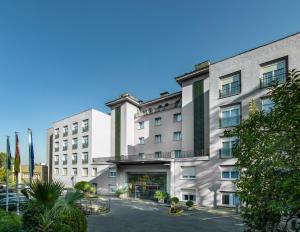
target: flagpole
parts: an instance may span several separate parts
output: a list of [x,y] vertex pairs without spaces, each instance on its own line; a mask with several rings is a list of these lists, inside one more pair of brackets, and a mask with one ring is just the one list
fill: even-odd
[[9,203],[8,196],[8,177],[9,177],[8,173],[9,169],[8,170],[9,160],[9,155],[8,146],[9,136],[7,136],[7,145],[6,160],[6,212],[8,212],[9,206],[8,208]]
[[29,152],[29,170],[30,186],[30,190],[32,186],[32,177],[31,172],[32,174],[31,155],[31,147],[30,143],[31,144],[30,134],[30,130],[28,127],[28,136]]

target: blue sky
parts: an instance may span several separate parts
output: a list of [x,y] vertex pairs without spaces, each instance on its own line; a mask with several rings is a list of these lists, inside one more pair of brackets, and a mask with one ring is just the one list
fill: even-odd
[[13,136],[16,129],[20,133],[21,162],[26,163],[28,159],[27,128],[32,128],[37,162],[45,161],[46,147],[46,129],[55,121],[67,116],[92,107],[107,112],[104,103],[126,92],[145,100],[157,97],[159,93],[166,90],[172,92],[180,89],[174,80],[175,77],[193,69],[194,65],[204,60],[216,61],[242,51],[285,36],[300,31],[300,0],[287,0],[212,1],[189,0],[185,1],[173,0],[157,0],[147,1],[143,0],[95,1],[58,0],[46,1],[18,1],[2,0],[0,4],[0,76],[1,96],[0,151],[5,151],[5,135]]

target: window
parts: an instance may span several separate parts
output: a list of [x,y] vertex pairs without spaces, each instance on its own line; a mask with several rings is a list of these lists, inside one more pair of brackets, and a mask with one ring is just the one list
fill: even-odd
[[54,157],[54,164],[57,165],[59,164],[59,157],[60,156],[56,155]]
[[161,124],[161,117],[159,117],[155,118],[154,126],[155,125],[156,126],[160,126]]
[[182,121],[182,117],[181,113],[177,113],[173,115],[173,118],[174,122],[181,122]]
[[54,174],[57,175],[59,175],[59,169],[57,168],[54,169]]
[[241,78],[240,77],[240,73],[236,73],[236,74],[231,75],[220,79],[220,86],[219,97],[222,98],[223,98],[239,94],[240,92],[240,82]]
[[116,177],[117,175],[116,169],[114,168],[110,168],[109,171],[109,177]]
[[137,154],[139,155],[139,159],[145,159],[145,155],[146,154],[142,153]]
[[77,176],[77,168],[72,168],[72,174],[73,176]]
[[144,137],[140,137],[139,140],[139,144],[143,144],[141,145],[145,144]]
[[269,98],[265,98],[261,100],[262,110],[263,112],[268,113],[272,110],[274,106],[274,102]]
[[236,206],[236,205],[240,204],[240,201],[238,196],[234,193],[222,193],[222,205],[232,206]]
[[72,126],[72,134],[74,135],[78,133],[78,123],[76,122],[77,123],[73,123]]
[[174,151],[175,157],[176,158],[181,158],[182,156],[181,150],[176,150]]
[[239,179],[239,171],[234,169],[228,169],[226,170],[222,170],[221,176],[222,180],[234,180]]
[[240,104],[236,104],[238,105],[234,105],[227,107],[221,108],[221,117],[220,124],[221,128],[229,127],[238,125],[239,123],[240,125]]
[[178,99],[175,103],[175,107],[177,108],[181,107],[181,101],[179,100]]
[[87,132],[89,128],[89,123],[88,119],[84,120],[82,122],[82,132]]
[[235,147],[238,141],[238,138],[236,137],[224,137],[226,138],[222,138],[221,141],[222,142],[220,152],[220,157],[225,158],[231,158],[233,154],[233,150]]
[[263,66],[262,68],[262,72],[263,74],[261,80],[261,88],[263,88],[268,87],[272,85],[272,83],[277,82],[280,84],[286,81],[286,72],[287,74],[286,67],[286,59],[283,59],[281,60],[268,65]]
[[64,126],[63,129],[63,135],[64,137],[68,135],[68,126]]
[[87,177],[88,175],[88,168],[82,168],[82,175],[83,177]]
[[62,157],[63,165],[66,165],[67,163],[67,154],[64,154]]
[[54,132],[54,135],[55,139],[59,138],[59,128],[56,128]]
[[93,177],[97,176],[97,168],[93,168],[92,171],[92,175]]
[[110,185],[109,183],[108,187],[109,193],[110,193],[114,194],[116,191],[116,186],[114,185]]
[[88,152],[83,152],[82,155],[82,164],[87,164],[88,162]]
[[83,136],[82,139],[82,148],[87,148],[88,146],[88,136]]
[[196,201],[196,190],[194,189],[182,189],[181,191],[182,199],[183,201],[187,201],[191,200],[192,201]]
[[161,151],[157,151],[156,153],[155,151],[155,158],[162,158],[162,152]]
[[59,142],[55,142],[54,146],[55,152],[59,151]]
[[194,166],[182,166],[181,169],[181,173],[182,173],[181,177],[184,179],[195,179],[196,177],[196,170]]
[[138,129],[144,129],[144,121],[142,121],[138,123]]
[[161,143],[161,135],[155,135],[155,144],[157,144]]
[[62,175],[65,176],[67,175],[67,168],[63,168],[62,171]]
[[78,145],[78,139],[77,138],[73,138],[72,141],[72,149],[75,149],[73,150],[77,149]]
[[77,153],[73,153],[72,156],[72,164],[77,164]]
[[179,132],[174,132],[173,135],[173,140],[175,141],[179,141],[183,138],[182,137],[180,130]]
[[69,141],[65,140],[63,142],[63,151],[66,151],[68,148],[68,142]]

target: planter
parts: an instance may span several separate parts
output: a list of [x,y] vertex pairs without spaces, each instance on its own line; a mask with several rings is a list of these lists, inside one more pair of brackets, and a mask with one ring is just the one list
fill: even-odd
[[171,207],[169,210],[168,214],[172,216],[180,216],[183,212],[183,210],[180,210],[176,208],[174,211],[174,208]]

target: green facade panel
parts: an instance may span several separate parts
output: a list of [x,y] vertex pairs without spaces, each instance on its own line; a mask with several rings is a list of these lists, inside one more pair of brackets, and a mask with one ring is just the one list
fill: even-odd
[[205,81],[202,80],[195,82],[193,84],[193,96],[194,116],[194,153],[197,155],[203,155],[204,149],[204,82]]
[[121,158],[121,111],[120,107],[116,107],[118,108],[115,108],[115,158],[116,160],[120,160]]

